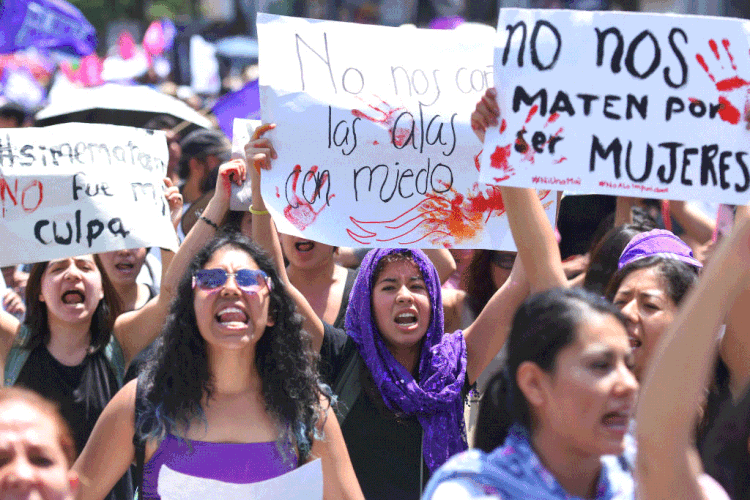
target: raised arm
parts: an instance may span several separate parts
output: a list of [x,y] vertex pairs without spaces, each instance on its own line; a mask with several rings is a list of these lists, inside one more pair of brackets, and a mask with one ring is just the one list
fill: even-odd
[[[726,330],[721,345],[721,356],[730,373],[730,390],[735,399],[740,397],[744,389],[750,382],[750,334],[747,329],[750,324],[750,282],[731,307],[726,318]],[[736,212],[735,223],[740,225],[750,219],[750,206],[739,206]]]
[[436,268],[441,284],[445,283],[451,275],[455,272],[457,268],[455,260],[448,249],[425,249],[424,252]]
[[659,342],[653,358],[660,361],[650,364],[640,396],[636,419],[637,425],[638,455],[636,470],[641,498],[646,500],[667,498],[698,499],[703,498],[698,481],[700,467],[695,467],[693,441],[694,427],[698,409],[703,400],[717,349],[717,335],[728,309],[747,285],[750,274],[750,221],[745,220],[735,227],[730,237],[722,242],[697,284],[684,301],[677,317]]
[[513,317],[517,309],[529,293],[529,286],[525,272],[525,264],[517,257],[510,275],[503,285],[495,292],[473,323],[463,331],[467,347],[467,372],[470,383],[475,382],[502,347],[508,337]]
[[684,230],[686,234],[690,236],[700,243],[704,244],[710,241],[713,236],[715,229],[715,222],[698,208],[685,201],[677,201],[673,200],[669,202],[669,211],[671,215]]
[[[168,265],[161,284],[160,293],[155,300],[149,301],[143,308],[120,315],[115,322],[114,333],[121,344],[127,363],[153,341],[160,332],[181,279],[186,271],[193,256],[215,235],[216,229],[206,219],[217,225],[222,222],[228,210],[232,183],[241,185],[246,175],[245,163],[241,160],[234,160],[219,166],[217,185],[213,195],[198,221],[191,230]],[[170,191],[172,199],[180,195]],[[177,190],[173,186],[170,190]]]
[[[568,283],[561,262],[561,256],[554,233],[536,191],[531,189],[501,187],[501,192],[512,234],[518,250],[518,255],[523,262],[532,292],[536,293],[553,287],[567,287]],[[472,128],[482,142],[486,129],[498,125],[500,113],[495,89],[489,89],[481,99],[471,117]]]
[[81,500],[102,500],[127,470],[134,458],[135,448],[133,444],[135,412],[135,390],[137,381],[133,380],[124,386],[107,405],[98,419],[92,432],[82,452],[72,468],[80,476],[80,485],[76,499]]
[[252,204],[250,211],[252,215],[252,239],[272,257],[278,272],[304,321],[304,329],[312,336],[314,352],[319,352],[323,342],[324,329],[323,324],[305,297],[291,283],[286,272],[281,246],[276,228],[264,202],[261,191],[261,170],[270,170],[272,159],[276,158],[277,154],[269,138],[262,137],[266,132],[274,128],[276,124],[263,124],[255,130],[250,142],[245,148],[251,182]]
[[324,488],[324,500],[365,500],[355,474],[338,421],[334,412],[326,401],[327,410],[321,428],[323,439],[315,439],[311,448],[310,460],[321,459],[322,464]]

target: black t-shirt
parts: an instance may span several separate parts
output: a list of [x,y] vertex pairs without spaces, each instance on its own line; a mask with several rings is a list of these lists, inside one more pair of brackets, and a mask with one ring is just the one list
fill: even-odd
[[55,359],[43,345],[33,349],[20,372],[15,385],[32,390],[58,404],[60,412],[71,428],[78,453],[80,454],[99,416],[108,402],[119,389],[119,384],[102,351],[87,355],[83,362],[76,366],[66,366]]
[[[416,417],[397,416],[385,406],[364,363],[362,363],[360,378],[362,389],[352,405],[341,428],[358,481],[367,500],[419,500],[423,488],[429,478],[429,471],[422,457],[422,429]],[[324,340],[321,349],[321,377],[333,388],[351,356],[359,356],[359,352],[354,342],[344,331],[325,324]],[[467,383],[463,396],[469,391]]]
[[[102,350],[86,356],[81,364],[74,366],[63,365],[51,355],[45,346],[39,346],[31,351],[17,378],[15,385],[32,390],[57,404],[63,417],[71,428],[78,455],[82,451],[98,418],[106,405],[120,388],[117,378]],[[133,498],[132,479],[129,470],[118,482],[105,499],[109,500],[129,500]]]

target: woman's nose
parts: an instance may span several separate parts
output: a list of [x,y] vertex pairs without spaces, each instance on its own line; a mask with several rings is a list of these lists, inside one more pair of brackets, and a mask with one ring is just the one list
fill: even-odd
[[34,479],[35,473],[35,469],[26,457],[17,457],[12,462],[5,465],[2,469],[2,479],[3,487],[12,487],[17,488],[26,484],[31,483]]
[[402,302],[411,302],[413,299],[411,292],[408,288],[408,287],[404,285],[399,288],[397,295],[397,301],[401,303]]
[[633,322],[637,322],[638,320],[637,307],[636,300],[634,299],[626,303],[620,310],[627,320]]
[[236,276],[233,274],[228,274],[227,280],[222,287],[221,291],[222,295],[228,295],[235,294],[239,295],[241,292],[236,280]]
[[639,384],[632,370],[623,362],[618,371],[618,377],[617,390],[620,395],[631,395],[636,393],[639,388]]

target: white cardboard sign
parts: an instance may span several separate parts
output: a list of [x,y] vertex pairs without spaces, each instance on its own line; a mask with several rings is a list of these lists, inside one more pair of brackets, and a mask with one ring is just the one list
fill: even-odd
[[4,266],[134,247],[155,246],[176,250],[177,240],[170,218],[169,208],[163,193],[167,156],[166,140],[163,133],[127,127],[73,123],[44,128],[3,129],[0,135],[0,265]]
[[[258,14],[262,119],[278,125],[269,135],[279,156],[270,172],[263,172],[262,193],[280,231],[337,246],[514,248],[499,188],[478,183],[480,145],[469,125],[470,115],[485,89],[492,84],[492,31],[438,31],[358,25]],[[551,219],[555,216],[555,195],[547,190],[539,193]]]
[[750,185],[750,140],[743,118],[750,102],[750,58],[748,54],[748,23],[739,20],[693,16],[544,10],[501,9],[495,48],[495,85],[499,93],[503,120],[499,127],[488,130],[480,180],[516,186],[671,199],[703,199],[736,204],[747,202]]

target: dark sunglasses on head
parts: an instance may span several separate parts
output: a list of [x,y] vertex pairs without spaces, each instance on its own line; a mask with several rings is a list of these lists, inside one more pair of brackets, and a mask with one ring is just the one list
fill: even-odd
[[194,274],[192,284],[193,288],[197,287],[203,290],[210,291],[215,290],[225,285],[230,276],[234,277],[238,287],[247,293],[256,294],[264,287],[270,288],[270,281],[266,273],[261,270],[242,269],[232,273],[228,273],[225,269],[215,268],[217,269],[203,269],[199,270]]
[[496,265],[503,269],[510,270],[514,265],[517,253],[511,252],[505,252],[493,251],[491,257],[491,262]]

